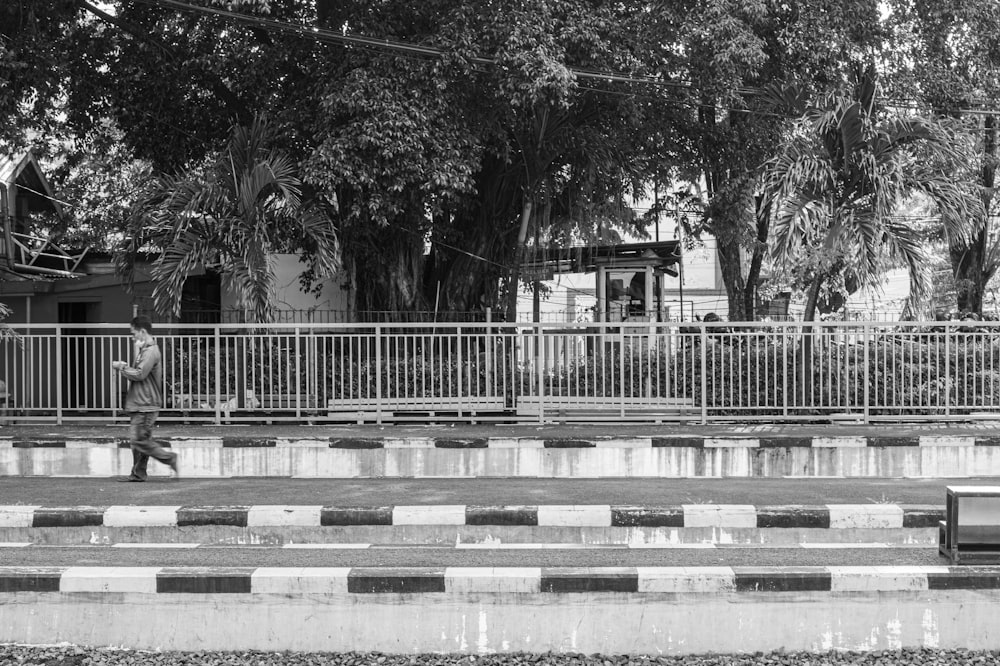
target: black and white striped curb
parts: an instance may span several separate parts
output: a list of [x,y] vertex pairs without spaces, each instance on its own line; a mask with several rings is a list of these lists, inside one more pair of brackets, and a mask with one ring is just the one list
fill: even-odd
[[[458,542],[450,544],[420,544],[421,550],[556,550],[734,550],[747,548],[747,544],[699,542],[686,543],[672,542],[610,543],[575,543],[501,542],[494,539],[481,542]],[[911,551],[937,549],[937,545],[911,544],[904,545],[880,542],[857,542],[841,543],[813,542],[815,543],[767,544],[769,549],[820,550],[840,549],[847,550],[883,550],[904,548]],[[285,550],[396,550],[413,548],[412,544],[344,542],[330,543],[300,543],[277,544],[255,543],[254,548],[270,548]],[[154,550],[158,549],[183,550],[230,549],[231,545],[221,545],[216,543],[170,542],[120,542],[102,541],[97,544],[76,547],[99,549],[105,548]],[[26,542],[0,542],[0,549],[50,549],[63,548],[61,544],[50,544]]]
[[535,593],[690,593],[873,592],[939,590],[1000,590],[1000,566],[899,566],[895,567],[827,566],[823,567],[691,567],[519,568],[453,567],[427,568],[262,568],[231,567],[209,568],[155,567],[0,567],[0,593],[85,593],[290,594]]
[[[259,437],[166,438],[160,441],[165,446],[179,448],[322,448],[345,449],[498,449],[523,448],[546,449],[613,448],[831,448],[950,447],[1000,446],[1000,436],[928,436],[916,436],[716,437],[636,437],[550,438],[498,437],[462,439],[429,437],[383,438],[277,438]],[[129,448],[129,440],[119,437],[97,438],[0,438],[0,448]]]
[[522,506],[432,505],[351,507],[312,505],[204,506],[98,506],[50,507],[34,505],[0,506],[0,528],[115,527],[175,527],[210,526],[261,527],[295,526],[302,527],[437,525],[599,527],[839,528],[935,528],[945,517],[944,506],[881,504],[851,504],[762,506],[709,504],[685,504],[670,506],[555,505]]

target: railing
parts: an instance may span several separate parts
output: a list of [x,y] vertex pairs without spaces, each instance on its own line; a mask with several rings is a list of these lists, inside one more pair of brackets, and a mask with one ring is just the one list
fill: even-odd
[[16,265],[24,269],[36,269],[41,272],[50,272],[73,273],[85,257],[88,250],[79,251],[74,254],[70,254],[47,238],[39,237],[24,233],[12,232],[13,250],[13,258]]
[[[278,307],[273,313],[274,323],[287,325],[308,324],[341,324],[358,322],[371,323],[439,323],[503,321],[503,313],[483,311],[384,311],[325,309],[291,309]],[[245,324],[252,314],[240,309],[202,309],[183,309],[181,323],[228,324]]]
[[[603,324],[424,323],[316,325],[157,325],[156,336],[163,354],[164,419],[213,422],[234,421],[532,421],[569,420],[661,421],[780,421],[845,419],[859,422],[992,419],[1000,417],[1000,324],[989,322],[947,322],[701,323],[627,323]],[[0,377],[9,395],[0,422],[64,422],[122,418],[122,385],[110,368],[112,360],[128,359],[132,350],[127,331],[120,326],[75,324],[70,327],[35,325],[15,327],[20,339],[0,341]]]

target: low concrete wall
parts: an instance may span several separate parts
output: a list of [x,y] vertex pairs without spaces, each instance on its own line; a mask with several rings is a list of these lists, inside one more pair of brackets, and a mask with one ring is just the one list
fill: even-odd
[[825,529],[817,528],[717,528],[610,527],[441,526],[421,525],[415,526],[280,527],[248,527],[216,526],[172,528],[166,527],[122,527],[0,528],[0,544],[19,543],[41,545],[103,545],[129,543],[272,546],[326,544],[378,545],[383,544],[452,546],[456,548],[499,548],[514,544],[563,544],[595,546],[617,545],[632,548],[667,548],[686,545],[760,545],[781,546],[827,544],[843,544],[938,547],[938,528]]
[[937,542],[937,524],[946,517],[942,506],[882,504],[760,505],[687,504],[674,506],[546,505],[489,506],[477,505],[349,506],[83,506],[57,507],[26,505],[0,506],[0,542],[55,545],[151,542],[158,543],[272,545],[326,543],[375,544],[423,544],[463,546],[498,546],[511,543],[618,544],[634,547],[667,547],[680,544],[769,544],[856,543],[934,546]]
[[491,653],[508,651],[658,654],[787,650],[873,650],[918,647],[1000,649],[998,569],[989,567],[956,569],[947,567],[751,569],[721,568],[677,568],[566,570],[510,569],[379,570],[317,569],[196,570],[71,568],[59,571],[0,569],[0,641],[35,644],[67,641],[75,644],[169,650],[276,650]]
[[[593,478],[626,477],[682,478],[705,477],[951,477],[1000,475],[1000,446],[957,445],[931,446],[752,446],[748,445],[643,447],[536,447],[521,445],[507,447],[451,448],[422,444],[373,448],[339,448],[322,439],[318,442],[280,442],[267,446],[226,447],[212,442],[170,442],[180,453],[181,476],[198,477],[258,476],[316,478],[434,477],[464,478],[490,477]],[[0,447],[0,476],[50,476],[59,475],[105,477],[129,474],[132,463],[130,450],[113,445],[67,445],[58,446]],[[168,467],[154,463],[149,466],[151,475],[169,475]]]

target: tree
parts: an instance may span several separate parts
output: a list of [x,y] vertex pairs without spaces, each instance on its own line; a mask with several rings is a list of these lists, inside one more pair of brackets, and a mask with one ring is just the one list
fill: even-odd
[[990,0],[894,0],[888,4],[893,10],[892,23],[896,31],[893,75],[898,96],[907,103],[914,103],[941,117],[963,118],[972,126],[977,137],[976,154],[952,174],[978,190],[981,199],[971,223],[975,230],[970,236],[948,237],[950,259],[955,280],[957,309],[981,314],[986,286],[1000,267],[1000,231],[995,227],[1000,211],[995,193],[998,158],[998,126],[995,114],[996,92],[1000,86],[1000,5]]
[[179,315],[183,286],[188,277],[201,268],[215,268],[238,297],[238,304],[259,323],[271,320],[275,276],[271,253],[309,249],[320,278],[334,274],[339,260],[337,240],[321,202],[303,202],[301,184],[292,159],[268,145],[268,125],[257,118],[249,127],[234,126],[226,149],[203,166],[192,168],[177,176],[160,176],[132,215],[132,236],[124,257],[132,257],[146,246],[160,251],[152,267],[154,306],[164,314]]
[[911,192],[924,192],[938,205],[953,237],[966,237],[969,229],[958,223],[976,210],[978,203],[968,190],[951,179],[948,165],[960,164],[966,156],[964,141],[945,124],[922,118],[889,116],[879,104],[879,89],[873,67],[857,71],[853,90],[847,95],[828,95],[805,113],[800,128],[768,164],[764,190],[767,202],[773,208],[773,252],[776,262],[796,272],[808,292],[804,321],[813,321],[822,287],[837,274],[861,287],[877,285],[888,261],[899,261],[908,267],[911,277],[911,294],[916,298],[925,291],[925,260],[920,233],[895,215],[898,204]]
[[[340,220],[346,263],[377,267],[376,278],[358,286],[359,307],[394,309],[421,308],[440,300],[447,309],[472,310],[487,304],[509,310],[516,295],[529,230],[561,226],[573,215],[584,230],[596,216],[603,216],[607,225],[629,218],[610,214],[628,208],[605,205],[620,200],[639,177],[635,148],[642,140],[634,135],[636,107],[630,98],[580,88],[570,68],[584,66],[622,71],[634,66],[629,49],[630,8],[605,2],[561,2],[470,6],[447,3],[385,3],[356,14],[348,2],[331,21],[369,35],[443,46],[448,52],[441,61],[422,61],[383,54],[359,53],[344,77],[330,76],[323,103],[327,112],[316,126],[321,145],[308,160],[310,184],[342,201]],[[472,65],[485,54],[495,60],[490,66]],[[505,277],[506,307],[496,287]]]
[[692,87],[664,94],[660,113],[649,120],[669,130],[649,129],[651,136],[662,135],[661,155],[666,164],[658,169],[657,182],[669,182],[672,177],[705,184],[704,219],[688,232],[708,232],[716,238],[722,277],[727,293],[730,320],[754,319],[760,268],[767,248],[770,218],[763,199],[757,196],[764,165],[783,138],[787,123],[756,91],[772,84],[795,84],[809,94],[825,92],[845,79],[850,61],[879,48],[881,35],[876,1],[854,0],[839,3],[773,2],[766,0],[711,0],[707,2],[676,2],[659,5],[650,22],[644,43],[660,59],[656,69],[665,79],[692,81]]
[[[555,223],[566,229],[569,216],[600,218],[599,227],[630,220],[623,198],[638,178],[636,105],[622,85],[607,91],[580,90],[570,67],[625,72],[642,71],[632,38],[648,12],[640,5],[587,0],[502,4],[326,1],[273,3],[245,0],[212,3],[240,11],[238,18],[120,1],[110,13],[85,1],[23,0],[10,12],[12,29],[4,32],[12,60],[0,63],[0,80],[11,83],[10,127],[28,131],[41,126],[23,112],[25,101],[35,100],[50,124],[63,120],[68,134],[85,134],[105,118],[114,121],[131,153],[164,173],[176,173],[223,148],[228,127],[260,114],[272,119],[273,141],[301,167],[303,195],[338,201],[334,215],[349,276],[363,267],[375,280],[354,280],[359,307],[370,309],[425,309],[438,292],[447,308],[471,309],[498,304],[500,277],[510,280],[517,261],[519,231]],[[430,50],[430,54],[326,44],[285,34],[252,22],[256,17],[336,31],[337,36],[379,38]],[[547,128],[532,141],[533,125],[541,118]],[[580,219],[579,230],[595,227],[592,220]]]

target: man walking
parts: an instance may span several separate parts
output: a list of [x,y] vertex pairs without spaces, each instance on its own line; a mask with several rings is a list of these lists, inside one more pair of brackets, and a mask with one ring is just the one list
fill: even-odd
[[175,478],[179,478],[176,452],[171,452],[159,446],[152,438],[152,430],[162,404],[162,382],[161,353],[152,335],[152,322],[148,317],[140,315],[131,320],[131,332],[136,346],[135,361],[132,366],[123,361],[114,361],[111,367],[130,382],[125,401],[125,411],[130,414],[130,442],[133,455],[133,465],[130,475],[124,482],[144,482],[147,477],[147,464],[150,456],[169,466],[173,471]]

